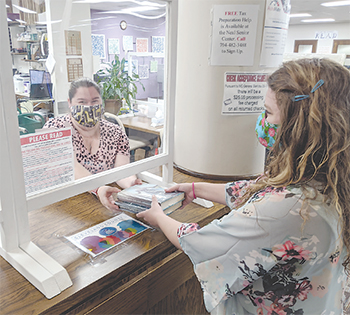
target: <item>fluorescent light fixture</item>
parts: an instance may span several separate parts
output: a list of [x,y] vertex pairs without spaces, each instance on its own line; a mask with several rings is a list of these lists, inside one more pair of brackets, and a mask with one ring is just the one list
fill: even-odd
[[21,19],[16,19],[17,22],[21,23],[26,24],[26,21],[20,20]]
[[6,8],[10,8],[10,6],[6,4]]
[[294,14],[290,14],[289,16],[290,18],[299,17],[311,17],[312,15],[308,13],[298,13]]
[[350,1],[348,0],[344,0],[342,1],[337,1],[329,2],[321,3],[322,6],[330,7],[339,6],[343,6],[350,5]]
[[122,11],[102,11],[97,13],[98,14],[126,14],[135,16],[140,18],[147,19],[157,19],[162,17],[166,15],[166,13],[161,14],[157,16],[147,16],[132,12]]
[[12,22],[12,20],[8,18],[7,17],[7,22]]
[[334,22],[335,20],[331,18],[327,18],[323,19],[313,19],[301,20],[301,22],[308,23],[317,23],[330,22]]
[[34,22],[39,25],[55,24],[62,22],[62,20],[56,20],[52,21],[42,21],[38,22],[40,21]]
[[13,4],[12,3],[13,7],[14,7],[21,11],[25,13],[36,14],[38,13],[35,11],[30,10],[26,8]]
[[135,7],[124,9],[121,10],[121,11],[126,13],[127,12],[131,13],[134,12],[143,12],[153,10],[158,10],[158,7],[146,6],[138,6],[140,7]]

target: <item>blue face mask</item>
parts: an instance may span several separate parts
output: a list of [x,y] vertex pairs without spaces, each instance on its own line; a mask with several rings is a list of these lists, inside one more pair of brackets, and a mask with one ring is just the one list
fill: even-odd
[[256,134],[260,143],[264,146],[268,148],[272,147],[275,142],[279,125],[273,124],[268,123],[266,120],[266,114],[264,110],[259,116],[256,123],[256,129],[255,127]]

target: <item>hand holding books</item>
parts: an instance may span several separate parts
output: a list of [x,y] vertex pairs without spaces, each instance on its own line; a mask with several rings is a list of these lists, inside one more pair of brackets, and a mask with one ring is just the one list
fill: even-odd
[[184,198],[184,193],[175,191],[170,192],[166,192],[165,189],[157,185],[144,183],[141,185],[136,185],[125,189],[119,192],[117,195],[118,200],[114,202],[122,210],[134,213],[138,213],[146,210],[151,208],[152,202],[152,196],[155,195],[159,204],[165,213],[168,214],[178,208],[182,207],[182,202]]

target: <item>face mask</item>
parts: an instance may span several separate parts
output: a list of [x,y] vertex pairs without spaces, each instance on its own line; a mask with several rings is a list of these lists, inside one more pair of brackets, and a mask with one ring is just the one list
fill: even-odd
[[275,142],[279,125],[273,124],[268,123],[266,120],[266,115],[264,110],[259,116],[257,120],[255,131],[259,141],[263,146],[268,147],[272,147]]
[[81,126],[90,127],[94,127],[100,120],[102,116],[103,112],[103,106],[104,105],[101,104],[97,105],[92,105],[94,106],[86,105],[75,105],[71,106],[71,112],[72,116]]

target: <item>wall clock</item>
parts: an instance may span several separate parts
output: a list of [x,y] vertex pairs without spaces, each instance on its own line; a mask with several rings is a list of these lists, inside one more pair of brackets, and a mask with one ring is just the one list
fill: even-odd
[[120,23],[120,27],[123,31],[124,30],[127,28],[127,22],[124,20],[123,19]]

